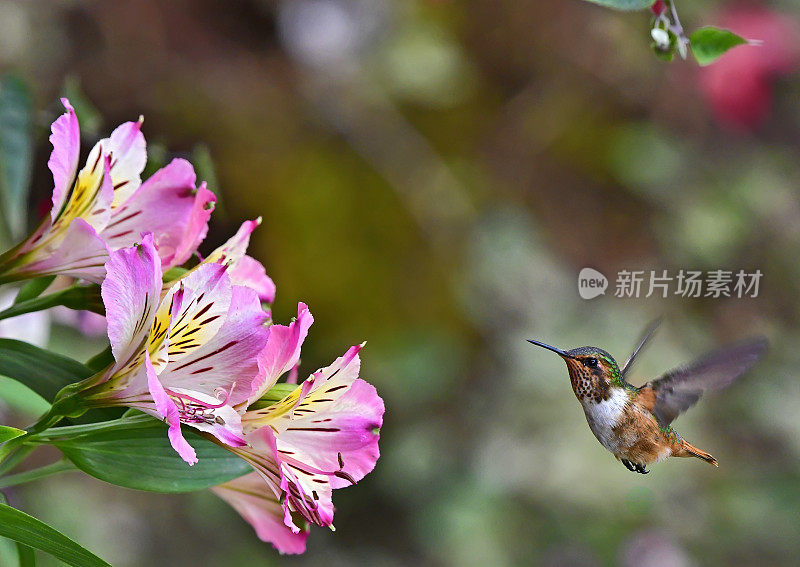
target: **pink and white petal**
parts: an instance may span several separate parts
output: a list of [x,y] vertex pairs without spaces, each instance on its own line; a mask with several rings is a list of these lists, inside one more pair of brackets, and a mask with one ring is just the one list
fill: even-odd
[[300,529],[293,521],[290,511],[299,513],[309,521],[321,526],[331,526],[333,519],[332,489],[329,475],[308,464],[311,460],[309,456],[299,451],[295,453],[280,449],[274,431],[267,425],[245,436],[251,448],[246,450],[252,457],[247,461],[255,468],[271,488],[278,482],[277,494],[285,493],[285,524],[296,534]]
[[145,367],[147,375],[149,391],[154,401],[157,411],[161,418],[165,420],[168,425],[168,437],[172,446],[185,462],[191,465],[195,464],[198,460],[194,449],[183,437],[180,426],[180,415],[176,405],[166,392],[160,382],[151,363],[149,354],[145,350],[144,359]]
[[216,197],[213,192],[207,189],[205,181],[196,191],[193,208],[189,216],[189,220],[180,240],[174,248],[174,255],[167,263],[170,267],[184,264],[195,252],[206,236],[208,231],[208,223],[216,203]]
[[161,266],[153,242],[152,235],[145,234],[140,245],[111,252],[105,267],[107,275],[101,286],[101,293],[106,309],[106,316],[108,323],[108,333],[115,359],[118,365],[125,364],[139,351],[142,343],[149,332],[158,308],[162,284]]
[[360,362],[358,354],[363,345],[357,345],[352,347],[341,357],[328,366],[315,372],[296,389],[279,402],[266,408],[249,412],[246,417],[245,430],[261,427],[268,422],[277,434],[282,433],[292,422],[297,417],[313,413],[321,414],[334,407],[340,398],[358,377]]
[[111,175],[111,159],[108,155],[103,160],[104,164],[101,183],[96,193],[93,201],[86,203],[86,210],[77,216],[85,219],[98,233],[103,230],[108,223],[111,217],[111,210],[110,206],[114,196],[113,181]]
[[40,248],[34,248],[30,253],[28,261],[21,267],[20,272],[34,276],[40,276],[57,274],[75,277],[98,283],[103,281],[106,271],[104,265],[108,257],[108,251],[104,242],[97,234],[93,227],[83,219],[78,218],[73,220],[67,227],[58,243],[50,243]]
[[258,357],[260,371],[258,380],[253,383],[253,389],[248,400],[248,405],[258,399],[275,384],[279,377],[292,368],[298,363],[302,344],[314,319],[306,305],[301,302],[298,306],[298,316],[289,326],[277,325],[269,326],[269,336],[265,347]]
[[244,255],[239,260],[232,264],[229,272],[232,282],[238,285],[244,285],[252,288],[258,293],[260,300],[269,303],[274,302],[276,291],[276,287],[273,281],[266,273],[264,266],[259,262],[250,256]]
[[98,142],[85,166],[78,174],[74,189],[70,194],[62,213],[57,218],[53,224],[52,233],[57,233],[62,230],[75,218],[83,218],[99,232],[103,230],[109,221],[111,214],[110,207],[114,197],[113,180],[111,176],[111,160],[108,154],[102,153]]
[[168,335],[170,362],[177,361],[209,342],[218,332],[226,320],[231,305],[232,295],[232,287],[224,266],[213,264],[201,266],[172,286],[181,289],[182,300],[178,311],[171,313]]
[[286,381],[287,384],[297,384],[299,376],[299,364],[295,364],[291,369],[287,378]]
[[291,456],[281,463],[281,487],[286,494],[286,513],[284,519],[285,524],[294,531],[299,529],[288,512],[297,512],[314,524],[325,527],[333,525],[334,514],[335,510],[332,501],[332,487],[328,475],[316,471],[307,465],[305,460]]
[[247,400],[253,388],[253,382],[259,378],[258,356],[266,344],[270,329],[264,326],[267,319],[254,290],[241,286],[233,286],[229,312],[214,336],[197,349],[168,365],[163,378],[165,384],[169,389],[184,388],[214,394],[219,387],[228,393],[228,405],[235,406]]
[[61,101],[67,112],[59,117],[52,125],[49,140],[53,147],[48,163],[54,179],[54,188],[52,198],[51,221],[55,221],[65,202],[75,179],[79,159],[80,147],[80,134],[78,121],[75,112],[68,99],[62,97]]
[[[280,465],[278,461],[276,441],[274,435],[266,427],[258,430],[245,434],[246,447],[228,449],[242,458],[251,465],[277,497],[282,496]],[[242,420],[246,419],[244,415]]]
[[[384,406],[374,387],[358,378],[334,404],[328,404],[324,411],[307,411],[300,403],[290,424],[277,437],[278,451],[310,455],[309,463],[318,469],[332,474],[331,483],[333,488],[339,488],[355,484],[374,468],[380,454],[378,446]],[[330,393],[330,387],[322,391]]]
[[116,208],[122,205],[134,194],[141,184],[140,176],[146,164],[146,142],[141,130],[143,116],[136,122],[126,122],[117,127],[108,139],[100,140],[105,152],[111,154],[111,176],[113,180],[114,196],[112,207]]
[[111,249],[115,249],[131,245],[144,230],[152,232],[165,270],[186,261],[207,232],[207,224],[211,210],[205,207],[214,202],[214,195],[208,191],[198,191],[195,187],[196,176],[192,165],[184,159],[175,159],[148,179],[124,204],[114,210],[111,220],[101,235],[108,243]]
[[258,537],[263,541],[271,543],[279,552],[287,554],[299,554],[305,552],[308,533],[305,529],[295,533],[284,524],[284,511],[278,499],[267,486],[264,481],[258,473],[253,472],[218,486],[211,489],[214,493],[228,503],[253,527]]
[[224,263],[233,264],[245,255],[249,242],[251,233],[261,224],[261,217],[251,221],[245,221],[240,227],[236,234],[232,237],[224,244],[215,250],[206,258],[205,262]]
[[161,299],[151,323],[147,339],[147,349],[151,356],[156,373],[161,374],[168,362],[169,332],[172,315],[180,310],[184,291],[181,285],[170,287]]

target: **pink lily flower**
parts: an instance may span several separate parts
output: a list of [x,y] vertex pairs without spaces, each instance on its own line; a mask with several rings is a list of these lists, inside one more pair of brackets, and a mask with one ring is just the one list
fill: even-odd
[[196,188],[196,176],[191,163],[177,158],[142,184],[140,176],[146,162],[145,140],[141,130],[142,120],[122,124],[107,138],[101,140],[93,147],[83,168],[79,172],[80,132],[76,115],[67,98],[61,100],[67,111],[52,124],[50,139],[53,148],[48,165],[53,175],[54,185],[51,212],[27,239],[0,257],[0,283],[54,274],[67,275],[100,283],[105,275],[105,265],[109,252],[133,245],[146,230],[153,233],[163,268],[167,269],[185,263],[205,237],[209,218],[216,198],[203,184]]
[[[384,406],[374,387],[358,377],[360,366],[359,352],[363,345],[356,345],[331,365],[316,372],[278,403],[262,409],[249,410],[242,415],[242,426],[247,447],[226,447],[252,465],[266,485],[254,492],[252,479],[242,480],[257,497],[249,499],[244,518],[254,526],[260,538],[272,542],[281,552],[294,553],[301,541],[288,535],[302,535],[305,528],[297,525],[294,519],[301,517],[313,524],[332,527],[334,512],[331,490],[355,484],[373,469],[379,456],[378,444]],[[301,343],[312,320],[302,303],[297,320],[287,327],[272,325],[268,343],[259,360],[265,379],[260,390],[297,364]],[[283,525],[274,522],[275,506],[271,503],[273,496],[282,502]],[[224,490],[219,495],[231,502],[231,492]],[[257,502],[262,506],[258,515],[252,511]],[[234,507],[242,513],[240,496]]]
[[185,424],[212,435],[224,445],[244,446],[240,414],[235,408],[249,399],[259,378],[258,356],[264,349],[268,338],[267,317],[254,290],[248,287],[232,284],[226,266],[214,263],[202,265],[174,284],[162,295],[162,268],[151,234],[146,234],[139,245],[111,252],[106,265],[107,275],[101,287],[108,323],[108,333],[115,361],[109,368],[84,382],[79,394],[85,407],[124,406],[133,407],[165,420],[169,426],[168,434],[172,445],[181,457],[190,464],[197,462],[195,451],[182,435],[180,424]]

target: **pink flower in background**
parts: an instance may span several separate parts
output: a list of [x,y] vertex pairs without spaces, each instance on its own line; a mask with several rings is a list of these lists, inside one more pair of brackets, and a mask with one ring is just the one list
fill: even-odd
[[142,120],[122,124],[107,138],[100,140],[91,150],[84,167],[79,172],[80,130],[74,110],[67,99],[61,99],[67,111],[52,124],[50,140],[53,148],[48,165],[53,175],[54,185],[51,211],[29,238],[0,257],[0,281],[12,281],[53,274],[67,275],[100,283],[105,275],[104,265],[110,251],[130,246],[140,240],[142,232],[151,232],[164,269],[185,263],[204,238],[216,197],[202,185],[197,189],[194,168],[186,160],[176,159],[142,183],[140,177],[146,162],[145,139],[141,132]]
[[214,263],[202,265],[171,286],[162,297],[162,268],[151,235],[147,234],[140,245],[113,251],[106,265],[107,276],[101,287],[108,323],[108,333],[115,361],[109,368],[84,382],[79,395],[87,407],[118,406],[134,407],[163,419],[168,423],[171,444],[183,459],[192,464],[197,462],[195,452],[182,435],[180,425],[184,423],[212,435],[225,445],[244,446],[240,415],[235,407],[246,402],[252,395],[260,374],[258,357],[265,347],[269,333],[267,317],[253,288],[232,284],[226,266]]
[[752,130],[760,126],[769,114],[772,106],[773,84],[777,77],[797,72],[800,64],[800,33],[797,22],[792,18],[766,8],[755,6],[739,6],[726,10],[714,24],[748,39],[761,41],[763,45],[731,50],[712,65],[699,71],[701,89],[715,117],[722,124],[739,130]]

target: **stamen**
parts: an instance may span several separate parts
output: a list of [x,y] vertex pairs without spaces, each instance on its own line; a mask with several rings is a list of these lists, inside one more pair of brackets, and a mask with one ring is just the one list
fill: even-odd
[[218,388],[214,393],[218,396],[223,393],[223,400],[218,404],[208,403],[183,393],[178,393],[170,390],[166,390],[167,394],[174,399],[179,406],[179,411],[181,415],[181,420],[187,423],[200,423],[225,425],[225,420],[220,416],[214,415],[213,410],[220,408],[226,405],[230,396],[222,388]]

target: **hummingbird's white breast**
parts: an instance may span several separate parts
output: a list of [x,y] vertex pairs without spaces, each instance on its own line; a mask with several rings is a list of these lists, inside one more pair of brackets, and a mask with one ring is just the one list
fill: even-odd
[[628,393],[622,388],[611,388],[609,398],[596,403],[591,399],[583,399],[582,404],[590,429],[601,444],[614,454],[619,453],[621,446],[627,445],[626,440],[612,430],[621,421],[626,407],[629,403]]

